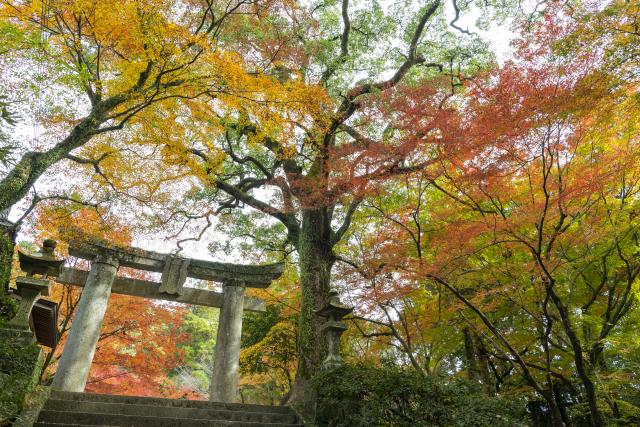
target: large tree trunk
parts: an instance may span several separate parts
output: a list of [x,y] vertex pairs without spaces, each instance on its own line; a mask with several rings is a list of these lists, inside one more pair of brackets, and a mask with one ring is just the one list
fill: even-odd
[[464,327],[463,330],[464,343],[465,355],[467,371],[467,376],[469,380],[474,381],[479,381],[480,379],[478,366],[477,353],[471,332],[469,327]]
[[491,377],[488,356],[482,349],[482,344],[478,335],[475,331],[471,331],[469,327],[464,327],[463,331],[465,354],[467,369],[467,375],[469,380],[483,384],[485,392],[489,395],[495,395],[495,384]]
[[326,346],[319,329],[325,320],[316,316],[315,311],[324,305],[329,291],[331,276],[331,271],[334,261],[326,215],[323,209],[303,211],[301,228],[298,242],[299,268],[301,288],[301,309],[299,319],[298,342],[298,364],[295,381],[289,402],[299,406],[302,411],[308,413],[312,410],[314,398],[309,382],[317,371],[326,353]]
[[[7,212],[26,195],[36,181],[48,168],[62,159],[72,150],[86,143],[90,139],[92,132],[100,126],[92,115],[74,128],[70,135],[50,150],[43,152],[29,152],[24,155],[7,175],[0,182],[0,212]],[[0,310],[2,317],[11,316],[11,305],[6,296],[12,264],[14,242],[13,237],[3,230],[0,240],[0,280],[3,288],[0,292]]]
[[[26,152],[5,177],[0,180],[0,212],[7,212],[26,195],[37,180],[53,165],[66,157],[71,151],[84,145],[94,136],[100,127],[107,119],[108,113],[126,100],[126,96],[120,95],[95,104],[90,114],[79,122],[71,131],[69,135],[49,150],[41,152]],[[13,258],[14,240],[13,231],[7,231],[3,229],[0,236],[0,287],[0,317],[10,317],[12,313],[12,305],[6,296]]]
[[564,427],[567,425],[565,421],[555,396],[553,389],[544,389],[543,395],[546,401],[549,405],[549,409],[551,414],[551,425],[554,427]]
[[14,252],[16,228],[12,224],[7,221],[0,220],[0,320],[9,320],[15,313],[15,304],[7,295],[11,276],[12,264]]

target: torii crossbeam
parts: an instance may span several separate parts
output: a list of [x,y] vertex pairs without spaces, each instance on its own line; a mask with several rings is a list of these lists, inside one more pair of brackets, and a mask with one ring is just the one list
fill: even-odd
[[[68,268],[63,268],[57,282],[84,287],[69,335],[51,387],[57,390],[83,392],[107,307],[110,294],[115,293],[220,308],[220,313],[214,359],[214,366],[211,380],[210,401],[233,402],[236,396],[243,311],[265,311],[264,300],[244,296],[246,287],[266,288],[283,273],[283,264],[255,265],[245,265],[215,262],[195,259],[179,259],[184,262],[183,276],[223,283],[223,293],[182,287],[179,294],[162,292],[160,283],[117,276],[117,271],[120,266],[155,272],[164,272],[167,264],[176,260],[172,256],[135,248],[125,248],[82,240],[70,242],[68,254],[91,261],[91,271]],[[177,289],[183,283],[172,283]]]

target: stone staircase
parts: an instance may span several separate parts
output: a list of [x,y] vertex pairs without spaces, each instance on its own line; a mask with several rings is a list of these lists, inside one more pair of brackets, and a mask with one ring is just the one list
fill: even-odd
[[291,408],[286,407],[242,404],[233,404],[213,402],[109,395],[52,391],[34,426],[130,426],[169,427],[204,426],[255,427],[260,426],[283,427],[304,426]]

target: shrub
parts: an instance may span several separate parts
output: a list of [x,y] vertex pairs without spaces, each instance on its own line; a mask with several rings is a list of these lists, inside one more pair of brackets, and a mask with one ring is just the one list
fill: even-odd
[[525,402],[512,398],[485,395],[477,384],[458,379],[445,380],[420,375],[414,371],[395,368],[380,368],[363,365],[345,366],[317,375],[313,383],[317,393],[318,401],[316,420],[319,426],[347,426],[351,427],[366,426],[488,426],[494,427],[526,425]]

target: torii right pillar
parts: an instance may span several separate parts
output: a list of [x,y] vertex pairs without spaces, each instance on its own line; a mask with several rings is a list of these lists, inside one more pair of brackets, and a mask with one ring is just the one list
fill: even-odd
[[243,283],[228,281],[223,284],[223,304],[220,312],[214,358],[214,363],[210,387],[209,401],[213,401],[229,403],[235,402],[237,389],[239,370],[239,361],[245,288]]

